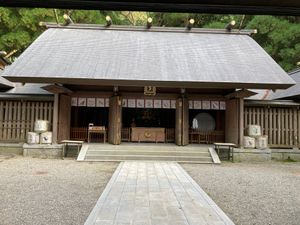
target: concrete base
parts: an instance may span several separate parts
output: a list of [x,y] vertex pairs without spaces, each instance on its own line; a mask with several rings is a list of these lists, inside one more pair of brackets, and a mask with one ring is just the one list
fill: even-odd
[[287,160],[296,161],[300,161],[300,150],[296,149],[272,149],[272,159],[282,161]]
[[272,151],[269,149],[262,150],[256,149],[234,149],[234,162],[262,162],[271,161],[272,157],[271,158]]
[[237,162],[262,162],[274,160],[282,161],[287,160],[296,161],[300,161],[300,150],[298,149],[268,149],[264,150],[254,149],[234,149],[234,161]]
[[211,155],[211,151],[209,151],[209,147],[202,145],[177,146],[174,144],[164,144],[142,143],[137,143],[133,144],[131,143],[118,145],[102,144],[92,144],[91,143],[83,145],[88,147],[86,148],[82,148],[77,161],[121,161],[132,160],[155,161],[170,161],[174,162],[195,163],[216,163],[217,154],[213,160]]
[[23,153],[23,143],[0,143],[0,153],[10,153],[20,155],[24,154]]
[[33,144],[35,145],[24,144],[23,147],[23,156],[27,157],[44,158],[48,158],[52,159],[59,158],[61,159],[63,150],[62,145],[53,144],[51,145]]

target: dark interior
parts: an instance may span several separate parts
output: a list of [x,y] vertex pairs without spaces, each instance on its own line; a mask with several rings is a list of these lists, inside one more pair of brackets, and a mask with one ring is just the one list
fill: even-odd
[[174,128],[175,126],[175,109],[149,109],[129,108],[123,108],[122,111],[122,123],[123,127],[129,127],[133,126],[140,127],[155,127]]
[[92,123],[96,126],[103,126],[108,127],[108,114],[109,110],[108,107],[102,108],[104,107],[72,107],[71,112],[72,116],[71,117],[71,127],[88,127],[88,123]]

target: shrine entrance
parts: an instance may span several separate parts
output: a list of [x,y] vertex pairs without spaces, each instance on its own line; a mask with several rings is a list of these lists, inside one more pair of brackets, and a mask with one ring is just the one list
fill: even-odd
[[[153,107],[153,100],[147,99],[148,107],[150,108],[146,108],[145,102],[146,101],[142,99],[136,100],[134,104],[132,100],[123,99],[122,116],[122,127],[121,138],[122,142],[142,142],[165,143],[175,143],[175,121],[176,111],[175,106],[171,109],[171,100],[155,100],[156,108]],[[151,105],[150,100],[152,103]]]
[[194,100],[190,100],[189,103],[189,143],[202,144],[211,144],[215,142],[225,142],[225,110],[226,106],[224,101]]
[[[107,136],[107,129],[109,122],[109,98],[93,98],[73,97],[71,105],[72,105],[71,110],[71,117],[70,136],[71,140],[75,140],[88,141],[88,138],[92,142],[102,143],[108,141],[103,139]],[[89,138],[89,128],[92,126],[98,128],[102,128],[106,132],[104,136],[103,133],[97,132],[92,133]]]

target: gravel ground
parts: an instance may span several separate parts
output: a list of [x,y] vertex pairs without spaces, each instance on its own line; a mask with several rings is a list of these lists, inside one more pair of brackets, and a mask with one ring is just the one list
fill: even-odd
[[237,225],[300,225],[300,163],[281,163],[272,163],[247,164],[241,163],[225,163],[218,165],[180,164],[191,176],[223,210]]
[[[7,225],[70,225],[83,224],[99,197],[119,163],[80,163],[70,159],[64,160],[36,159],[10,155],[0,155],[0,225]],[[224,163],[220,165],[181,164],[193,178],[212,198],[237,225],[300,225],[300,163],[262,163],[258,164],[230,163]]]
[[80,163],[70,159],[64,160],[36,159],[10,155],[0,155],[0,225],[7,225],[76,225],[83,224],[88,216],[113,173],[119,163]]

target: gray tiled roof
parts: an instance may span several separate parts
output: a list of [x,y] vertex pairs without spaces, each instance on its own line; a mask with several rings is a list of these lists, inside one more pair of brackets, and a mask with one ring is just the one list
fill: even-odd
[[31,82],[44,82],[51,83],[55,82],[75,84],[155,85],[159,86],[237,88],[287,88],[295,83],[272,58],[248,35],[236,34],[197,33],[181,32],[164,32],[85,29],[52,28],[47,30],[10,66],[5,75],[12,81]]
[[[2,95],[12,94],[21,95],[27,94],[32,95],[52,95],[52,93],[50,93],[40,87],[45,86],[45,84],[38,84],[28,83],[24,84],[20,83],[13,83],[5,79],[2,75],[4,71],[2,70],[0,70],[0,92],[1,90],[3,91]],[[11,66],[8,66],[4,69],[7,69]]]
[[11,89],[6,92],[8,94],[20,94],[37,95],[51,95],[53,94],[41,88],[43,86],[45,86],[45,84],[39,84],[27,83],[23,85],[24,84],[19,83],[15,83],[14,86],[15,87]]
[[254,95],[246,98],[244,99],[248,100],[270,100],[270,96],[272,95],[273,91],[268,89],[250,89],[250,91],[252,91],[256,93],[258,93]]
[[6,90],[13,87],[13,83],[12,83],[6,79],[2,77],[3,72],[4,71],[0,69],[0,91]]
[[300,99],[300,69],[298,69],[289,73],[290,76],[296,83],[297,84],[285,90],[279,90],[274,93],[271,97],[271,99]]

